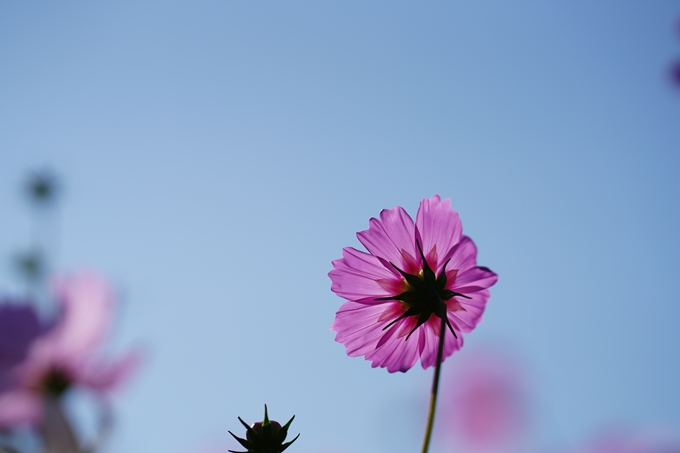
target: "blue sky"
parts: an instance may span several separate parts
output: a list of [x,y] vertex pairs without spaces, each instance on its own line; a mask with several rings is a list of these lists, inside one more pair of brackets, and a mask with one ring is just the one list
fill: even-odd
[[[297,451],[372,453],[418,449],[426,416],[420,402],[428,393],[432,370],[392,375],[359,358],[348,358],[328,328],[342,300],[331,293],[328,272],[344,246],[359,246],[355,237],[381,209],[401,205],[414,216],[420,199],[440,193],[460,212],[465,231],[479,245],[479,262],[500,274],[482,324],[468,337],[460,357],[500,343],[522,358],[535,376],[542,443],[555,447],[576,444],[602,426],[618,422],[641,428],[662,424],[680,428],[679,299],[680,89],[669,82],[668,67],[680,58],[679,3],[671,1],[477,2],[166,2],[150,1],[114,3],[3,2],[0,9],[0,252],[3,260],[29,241],[29,218],[17,189],[29,170],[50,167],[64,180],[54,263],[63,272],[93,266],[114,280],[122,298],[113,351],[140,344],[149,360],[117,401],[118,425],[109,451],[199,452],[203,446],[222,443],[235,448],[226,431],[240,430],[236,415],[254,422],[267,402],[274,419],[296,414]],[[7,264],[1,269],[0,290],[14,292],[18,286]],[[456,369],[456,355],[445,363],[444,374]]]

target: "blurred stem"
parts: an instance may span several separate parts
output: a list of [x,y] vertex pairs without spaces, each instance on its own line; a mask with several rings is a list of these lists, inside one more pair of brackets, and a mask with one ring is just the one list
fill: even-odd
[[437,355],[436,364],[433,381],[431,395],[427,424],[426,428],[425,437],[423,442],[422,453],[427,453],[429,448],[430,441],[434,423],[436,405],[440,376],[446,330],[446,317],[441,317],[438,348]]
[[63,411],[60,399],[52,397],[46,397],[43,402],[44,415],[40,428],[40,432],[42,439],[45,453],[80,453],[81,449],[70,422]]

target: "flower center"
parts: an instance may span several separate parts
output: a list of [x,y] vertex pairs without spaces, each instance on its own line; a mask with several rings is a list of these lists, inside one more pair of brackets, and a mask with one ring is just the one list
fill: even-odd
[[432,270],[426,260],[420,244],[416,239],[417,246],[423,263],[423,269],[417,274],[409,274],[397,267],[394,263],[389,262],[401,275],[406,284],[406,290],[394,296],[378,298],[374,300],[398,300],[406,304],[407,310],[400,316],[385,326],[384,331],[399,321],[410,316],[418,316],[416,325],[407,336],[406,341],[416,329],[429,320],[432,314],[444,320],[455,338],[458,338],[447,316],[447,307],[445,302],[456,296],[470,298],[447,288],[446,266],[450,260],[447,260],[438,276]]
[[45,393],[52,396],[60,396],[70,388],[72,383],[72,377],[64,370],[56,366],[49,369],[49,370],[43,378],[40,385],[41,390]]

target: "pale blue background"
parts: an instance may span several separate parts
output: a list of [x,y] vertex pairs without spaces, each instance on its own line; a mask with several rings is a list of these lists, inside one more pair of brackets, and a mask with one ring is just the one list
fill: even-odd
[[[29,170],[47,166],[64,178],[56,260],[60,270],[94,266],[116,281],[123,299],[113,350],[141,344],[149,360],[117,401],[118,427],[109,451],[189,453],[217,443],[235,447],[226,430],[241,432],[236,416],[255,422],[266,402],[274,419],[298,415],[292,430],[303,433],[292,452],[371,453],[419,450],[422,433],[431,370],[392,375],[358,358],[348,358],[328,328],[342,301],[330,291],[329,265],[381,209],[401,205],[414,215],[420,199],[437,193],[450,198],[480,250],[479,261],[500,275],[482,324],[469,336],[461,357],[484,345],[503,343],[528,363],[537,384],[540,444],[552,447],[575,445],[605,424],[622,423],[637,427],[680,426],[680,283],[680,89],[669,82],[668,69],[680,56],[678,1],[550,2],[160,2],[3,2],[0,6],[0,253],[4,259],[29,241],[29,216],[17,189]],[[0,287],[5,293],[19,288],[7,263],[2,269]],[[456,368],[456,356],[445,363],[444,374]]]

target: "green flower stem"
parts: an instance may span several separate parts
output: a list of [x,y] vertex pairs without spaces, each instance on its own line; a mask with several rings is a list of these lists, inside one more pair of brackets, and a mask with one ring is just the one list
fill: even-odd
[[446,318],[444,315],[441,319],[440,331],[437,356],[435,371],[434,375],[427,423],[424,441],[423,442],[422,453],[427,453],[429,448],[430,441],[434,423],[436,404],[438,392],[440,373],[443,354],[445,334],[446,334]]

